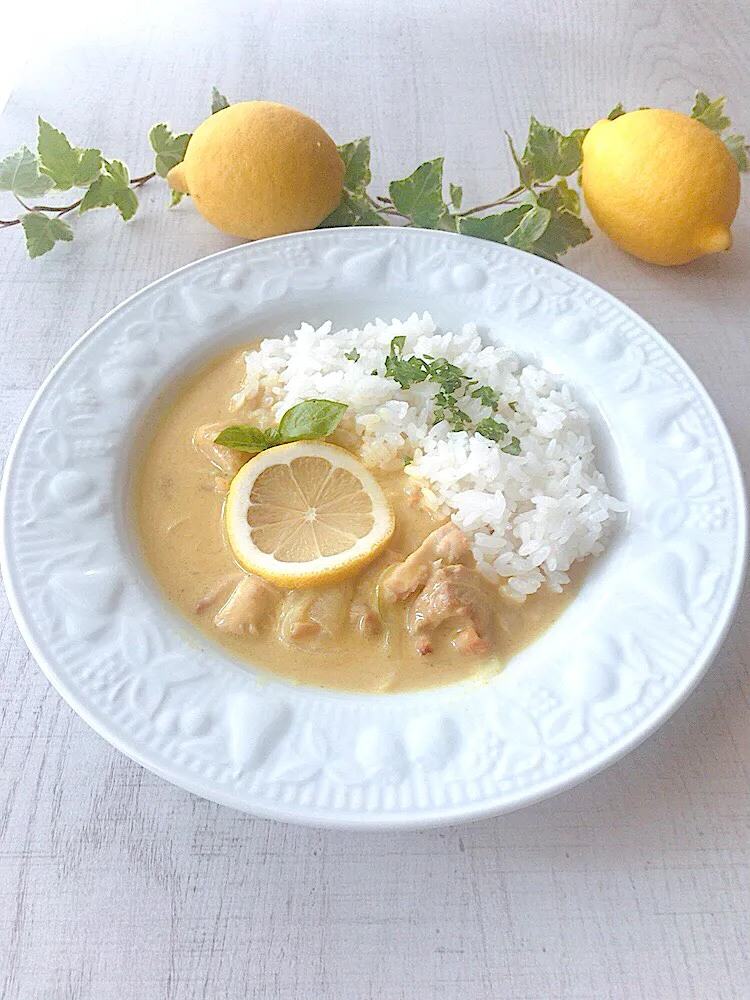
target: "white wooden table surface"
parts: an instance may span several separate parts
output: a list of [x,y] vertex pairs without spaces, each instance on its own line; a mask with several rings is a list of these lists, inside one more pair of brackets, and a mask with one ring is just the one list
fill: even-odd
[[[92,733],[50,688],[24,646],[3,597],[0,613],[0,996],[9,1000],[214,1000],[255,997],[289,1000],[430,1000],[434,998],[718,1000],[750,997],[747,950],[748,682],[750,618],[746,593],[731,632],[704,682],[660,732],[623,761],[579,788],[517,814],[440,831],[368,835],[310,830],[256,820],[192,797],[142,770]],[[618,101],[689,109],[695,88],[728,95],[737,124],[750,133],[749,6],[733,0],[536,0],[399,3],[394,0],[219,0],[135,3],[118,12],[88,3],[89,15],[67,14],[52,38],[35,44],[0,123],[0,156],[33,138],[37,113],[141,172],[150,168],[147,129],[161,119],[188,131],[205,116],[212,83],[233,99],[264,98],[290,103],[317,117],[338,141],[372,134],[377,187],[444,152],[447,172],[474,201],[506,189],[511,176],[502,129],[522,138],[529,113],[566,128],[592,123]],[[162,184],[144,189],[141,212],[126,227],[102,211],[75,221],[75,242],[34,263],[25,257],[17,230],[0,231],[0,446],[5,452],[31,396],[55,361],[100,315],[149,281],[233,242],[205,224],[188,202],[167,212]],[[639,264],[599,236],[564,261],[630,304],[667,336],[703,379],[725,417],[745,464],[750,457],[747,391],[750,384],[750,229],[746,196],[731,253],[673,271]],[[31,16],[28,38],[45,38]]]

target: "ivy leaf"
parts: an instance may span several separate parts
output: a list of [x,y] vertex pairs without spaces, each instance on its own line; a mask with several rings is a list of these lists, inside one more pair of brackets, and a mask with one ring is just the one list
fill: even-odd
[[39,117],[38,122],[38,152],[41,172],[50,177],[55,187],[60,190],[68,190],[73,187],[86,187],[98,177],[102,166],[102,159],[100,150],[89,148],[82,149],[72,146],[66,136]]
[[[529,249],[535,254],[557,263],[559,259],[567,250],[586,242],[592,237],[591,232],[580,217],[567,209],[552,211],[548,224],[543,233],[533,244]],[[540,204],[543,198],[540,194]]]
[[339,204],[330,215],[319,224],[318,228],[331,228],[351,226],[363,226],[386,225],[386,221],[370,206],[363,196],[355,196],[345,191]]
[[422,164],[410,175],[403,179],[391,182],[389,189],[390,196],[397,210],[416,226],[427,228],[436,228],[440,220],[448,211],[443,199],[442,190],[443,156]]
[[543,235],[552,217],[552,211],[539,205],[531,207],[521,220],[517,227],[509,234],[505,241],[507,245],[523,250],[531,250],[533,246]]
[[463,190],[462,186],[455,185],[451,183],[449,186],[450,197],[453,208],[458,211],[461,206],[463,194]]
[[370,137],[364,137],[337,147],[345,166],[343,185],[344,190],[354,195],[364,195],[365,191],[371,180],[370,161]]
[[620,101],[609,113],[606,118],[611,121],[616,119],[622,115],[626,113],[624,109],[623,105]]
[[504,243],[506,239],[516,228],[522,219],[531,210],[531,205],[526,204],[512,207],[500,213],[487,216],[482,218],[464,217],[459,220],[459,232],[462,234]]
[[745,146],[745,136],[737,134],[729,134],[723,138],[725,145],[735,161],[739,170],[742,172],[748,171],[748,161],[747,152]]
[[580,198],[576,190],[568,186],[566,180],[561,178],[554,187],[540,192],[537,199],[538,204],[553,211],[566,210],[580,216]]
[[554,128],[540,124],[533,115],[530,121],[528,138],[521,162],[528,172],[529,180],[544,183],[557,176],[568,176],[573,173],[580,167],[582,160],[581,146],[587,130],[577,129],[566,136]]
[[149,140],[156,155],[155,162],[155,169],[157,174],[162,177],[166,177],[169,170],[183,160],[187,146],[191,136],[187,133],[177,134],[172,133],[168,125],[163,122],[154,126],[149,133]]
[[136,213],[138,206],[138,198],[129,186],[130,181],[128,169],[121,161],[104,162],[104,173],[95,180],[87,190],[81,203],[79,211],[82,213],[93,208],[101,207],[116,206],[125,222]]
[[40,174],[38,158],[27,146],[22,145],[18,150],[0,161],[0,190],[10,191],[21,198],[35,198],[46,194],[53,186],[52,180],[48,177]]
[[39,257],[52,249],[56,242],[61,241],[70,242],[73,238],[73,231],[67,223],[60,219],[51,217],[41,212],[33,212],[22,215],[21,222],[24,231],[28,253],[31,258]]
[[703,123],[715,133],[719,134],[731,125],[730,119],[723,114],[726,97],[721,97],[711,102],[704,92],[698,92],[695,97],[695,101],[691,113],[691,117]]
[[216,86],[212,86],[211,113],[212,115],[230,106],[230,103],[224,95],[220,92]]

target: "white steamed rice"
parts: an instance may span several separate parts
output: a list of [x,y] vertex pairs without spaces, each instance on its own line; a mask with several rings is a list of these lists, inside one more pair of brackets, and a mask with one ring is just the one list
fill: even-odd
[[[305,323],[293,335],[268,339],[246,355],[246,385],[235,401],[249,400],[272,411],[277,420],[287,408],[305,399],[324,398],[348,404],[347,425],[361,437],[361,458],[371,468],[400,469],[406,454],[413,459],[403,470],[423,489],[423,504],[451,518],[468,536],[481,571],[521,599],[545,584],[557,591],[570,580],[567,573],[574,562],[603,550],[602,542],[617,513],[626,506],[608,494],[605,479],[596,466],[588,416],[561,379],[533,365],[522,365],[516,355],[504,347],[483,345],[474,324],[466,324],[460,333],[439,333],[429,314],[414,314],[404,321],[375,321],[362,328],[333,331],[330,321],[316,329]],[[500,406],[495,418],[504,422],[521,442],[518,457],[502,453],[500,445],[475,433],[454,432],[444,421],[433,427],[435,386],[423,381],[406,390],[382,374],[393,337],[406,336],[403,354],[446,358],[470,376],[500,392]],[[476,421],[493,414],[477,400],[461,398],[460,407]],[[344,357],[355,348],[361,356],[355,362]]]

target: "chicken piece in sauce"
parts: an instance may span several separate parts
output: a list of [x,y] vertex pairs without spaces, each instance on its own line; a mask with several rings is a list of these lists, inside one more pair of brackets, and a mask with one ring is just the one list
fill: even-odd
[[473,654],[486,653],[490,645],[484,636],[492,619],[490,597],[481,576],[477,570],[461,565],[451,565],[434,568],[419,596],[414,600],[407,617],[407,628],[415,638],[418,651],[422,654],[432,653],[434,632],[446,623],[457,630],[452,642],[460,651]]
[[279,590],[257,576],[250,574],[241,574],[226,578],[199,602],[196,610],[200,612],[217,603],[232,586],[231,592],[214,617],[216,627],[233,634],[255,634],[271,623],[281,598],[281,594]]
[[215,443],[215,439],[226,426],[226,422],[203,425],[197,428],[193,435],[193,446],[218,469],[224,477],[233,478],[249,459],[251,455]]
[[420,546],[403,561],[394,567],[382,584],[383,598],[392,603],[403,601],[426,583],[435,563],[439,561],[447,565],[473,565],[474,561],[466,535],[452,522],[448,522],[431,532]]

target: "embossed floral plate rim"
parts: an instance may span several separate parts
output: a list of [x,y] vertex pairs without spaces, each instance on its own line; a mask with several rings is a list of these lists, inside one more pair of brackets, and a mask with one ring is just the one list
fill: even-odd
[[[726,632],[741,588],[745,547],[745,503],[739,467],[728,435],[707,393],[676,352],[640,317],[607,293],[571,272],[510,248],[445,233],[418,230],[362,229],[298,234],[225,250],[169,274],[117,306],[74,345],[42,385],[21,424],[8,460],[1,490],[3,573],[12,608],[28,646],[57,690],[93,728],[128,756],[175,784],[213,800],[268,818],[357,829],[430,826],[509,811],[569,787],[605,767],[651,734],[694,688]],[[601,405],[602,426],[609,427],[620,466],[628,472],[629,524],[604,564],[556,626],[491,683],[402,696],[345,696],[258,678],[182,625],[147,584],[126,527],[127,438],[158,388],[219,334],[277,316],[295,309],[304,320],[315,302],[363,300],[358,324],[400,301],[482,323],[517,350],[542,356]],[[632,562],[647,593],[626,585]],[[588,634],[572,655],[565,637],[579,636],[585,624]]]

